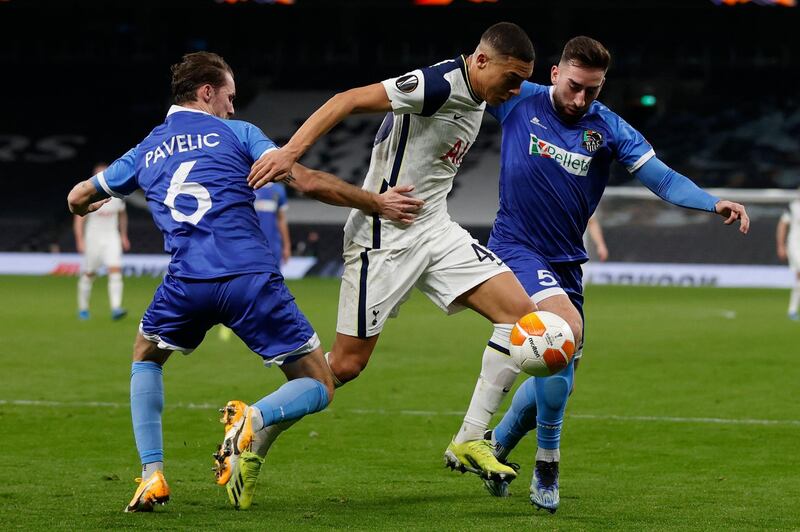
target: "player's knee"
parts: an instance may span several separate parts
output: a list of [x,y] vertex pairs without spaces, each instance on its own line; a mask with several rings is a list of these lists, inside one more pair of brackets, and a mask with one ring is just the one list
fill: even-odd
[[336,378],[343,384],[357,378],[367,365],[367,361],[357,357],[344,355],[329,360],[331,370]]
[[134,343],[132,361],[137,362],[150,361],[155,362],[163,366],[170,354],[170,352],[158,348],[157,344],[146,339],[140,334],[138,334]]
[[566,317],[565,319],[572,330],[575,341],[576,350],[582,345],[583,325],[583,321],[579,315],[570,317]]

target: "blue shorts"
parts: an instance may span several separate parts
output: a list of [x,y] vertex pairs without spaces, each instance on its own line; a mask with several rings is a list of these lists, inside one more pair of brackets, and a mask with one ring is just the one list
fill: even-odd
[[540,255],[525,247],[493,244],[490,240],[489,247],[515,274],[535,304],[547,298],[556,295],[567,295],[583,318],[583,304],[584,300],[583,291],[581,262],[550,262]]
[[255,273],[239,275],[223,279],[203,280],[180,279],[167,274],[140,322],[140,331],[145,338],[158,344],[159,348],[180,351],[187,354],[199,346],[208,330],[219,322],[232,329],[249,348],[265,360],[265,364],[291,362],[319,347],[318,337],[308,321],[299,309],[280,275],[273,273]]

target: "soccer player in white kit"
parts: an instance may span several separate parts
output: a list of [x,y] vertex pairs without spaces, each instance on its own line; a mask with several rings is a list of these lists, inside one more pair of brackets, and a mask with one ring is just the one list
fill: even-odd
[[326,357],[338,386],[355,378],[366,366],[388,317],[394,316],[415,285],[447,314],[468,307],[483,315],[495,325],[489,351],[504,350],[483,366],[478,385],[481,399],[469,406],[468,420],[447,448],[447,465],[488,478],[515,478],[515,470],[495,459],[491,443],[483,439],[483,431],[509,389],[500,384],[520,371],[507,354],[510,331],[518,318],[537,309],[510,269],[448,216],[446,198],[462,160],[477,137],[487,103],[496,106],[518,94],[521,83],[533,73],[534,51],[528,35],[516,24],[501,22],[485,30],[474,53],[448,60],[385,81],[339,93],[317,110],[282,148],[266,154],[255,163],[248,182],[256,188],[288,176],[292,166],[313,143],[349,114],[373,112],[387,113],[375,139],[370,166],[362,188],[378,192],[402,183],[413,185],[418,198],[426,201],[413,225],[406,226],[353,210],[346,225],[343,256],[345,264],[341,285],[336,340]]
[[787,260],[795,276],[795,282],[791,290],[788,311],[789,320],[800,321],[798,310],[800,303],[800,197],[791,202],[786,210],[782,215],[777,226],[776,233],[777,255],[782,260]]
[[[73,226],[77,250],[84,255],[84,261],[78,283],[78,296],[79,320],[89,320],[89,302],[94,279],[102,265],[108,269],[108,289],[112,319],[118,320],[124,317],[128,312],[122,308],[123,284],[121,265],[122,252],[131,249],[127,233],[127,215],[124,201],[118,198],[113,198],[98,210],[84,217],[75,215]],[[107,165],[98,163],[93,169],[94,176],[106,169]]]

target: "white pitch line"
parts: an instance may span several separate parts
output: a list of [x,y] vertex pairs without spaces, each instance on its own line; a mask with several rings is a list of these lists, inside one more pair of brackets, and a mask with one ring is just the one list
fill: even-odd
[[[714,424],[751,425],[776,426],[800,426],[800,420],[779,420],[740,418],[683,417],[665,416],[628,416],[608,414],[567,414],[568,418],[608,421],[692,423]],[[61,408],[91,408],[98,407],[121,408],[130,408],[130,403],[108,402],[96,402],[33,400],[0,400],[0,406],[6,405],[13,406],[37,406]],[[463,416],[465,412],[453,411],[398,410],[374,409],[346,409],[335,411],[347,414],[364,415],[399,415],[435,417],[440,416]],[[165,405],[165,408],[174,409],[203,410],[217,411],[220,405],[204,403],[175,403]],[[328,409],[323,412],[329,412],[335,409]]]

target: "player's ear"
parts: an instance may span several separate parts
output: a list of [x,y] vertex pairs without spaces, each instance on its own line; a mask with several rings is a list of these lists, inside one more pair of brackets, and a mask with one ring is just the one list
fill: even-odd
[[559,73],[558,65],[553,65],[551,68],[551,83],[556,86],[557,82]]
[[204,84],[198,89],[198,93],[203,102],[209,103],[212,98],[214,93],[214,89],[211,84]]

